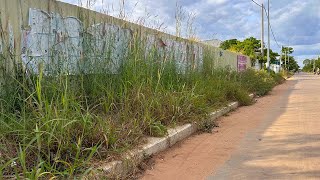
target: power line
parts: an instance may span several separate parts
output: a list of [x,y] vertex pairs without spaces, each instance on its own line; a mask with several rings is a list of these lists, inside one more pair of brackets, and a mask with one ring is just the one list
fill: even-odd
[[[274,31],[273,30],[271,25],[270,23],[270,27],[272,34],[273,38],[278,46],[280,49],[281,47],[275,37]],[[262,7],[262,5],[258,4],[255,0],[251,0],[251,1],[260,7]],[[267,12],[265,7],[262,8],[266,11],[265,12],[267,17],[269,18],[269,16]]]
[[281,48],[281,47],[275,37],[271,24],[270,23],[270,28],[274,39],[278,47]]
[[[275,37],[275,35],[272,28],[271,23],[269,24],[272,34],[273,38],[275,41],[278,47],[281,48],[281,47]],[[265,11],[267,17],[269,18],[269,15],[266,10],[265,7],[263,7]],[[252,1],[253,1],[254,0],[252,0]]]
[[255,1],[253,0],[251,0],[251,1],[260,7],[263,7]]

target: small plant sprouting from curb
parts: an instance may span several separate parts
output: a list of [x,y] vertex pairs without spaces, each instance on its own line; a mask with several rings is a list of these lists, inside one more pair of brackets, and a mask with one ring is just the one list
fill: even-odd
[[150,135],[157,137],[163,137],[163,136],[167,135],[168,131],[167,133],[167,127],[162,124],[162,123],[158,121],[159,122],[153,122],[150,126]]
[[209,119],[205,119],[207,120],[203,120],[200,124],[199,126],[200,126],[199,128],[201,132],[212,133],[212,131],[215,127],[219,127],[217,123],[218,122],[213,121]]

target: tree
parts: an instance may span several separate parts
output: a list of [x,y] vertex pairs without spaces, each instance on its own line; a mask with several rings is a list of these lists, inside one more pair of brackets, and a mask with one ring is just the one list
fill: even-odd
[[224,50],[228,50],[233,46],[237,45],[240,41],[239,41],[236,39],[229,39],[231,40],[227,40],[221,43],[220,48],[222,48]]
[[241,41],[240,41],[236,39],[232,39],[224,41],[219,47],[225,50],[229,50],[235,52],[241,53],[248,56],[253,60],[259,59],[259,55],[255,52],[259,52],[260,51],[259,49],[261,45],[261,41],[253,37],[251,37]]
[[[284,54],[281,59],[283,63],[282,65],[284,69],[285,67],[286,69],[291,71],[292,70],[297,71],[300,67],[294,57],[295,56],[288,56],[288,54],[285,58]],[[286,65],[286,67],[283,66]]]
[[282,53],[291,54],[295,51],[294,50],[292,47],[282,47]]
[[312,60],[308,59],[305,59],[303,62],[304,66],[308,65],[312,63]]
[[287,66],[288,70],[293,71],[295,72],[299,70],[300,67],[297,62],[294,58],[293,56],[289,56],[287,63]]
[[[294,51],[293,47],[282,47],[282,51],[281,49],[283,55],[282,56],[281,61],[282,59],[283,65],[282,63],[283,68],[287,68],[289,70],[294,70],[294,69],[298,70],[299,66],[293,56],[290,56]],[[286,65],[286,67],[283,66]]]
[[239,51],[237,52],[241,52],[243,54],[248,56],[252,59],[257,59],[258,55],[257,56],[256,52],[259,52],[259,48],[261,47],[260,41],[253,37],[250,37],[241,42],[237,44],[237,48]]
[[[277,57],[281,56],[276,52],[272,51],[272,49],[270,49],[270,62],[271,64],[275,64],[277,61]],[[263,62],[267,62],[267,50],[266,48],[264,54],[264,58]]]
[[[267,49],[264,49],[264,57],[262,57],[259,53],[261,50],[261,41],[253,37],[250,37],[242,41],[238,41],[237,39],[233,39],[227,40],[222,43],[220,47],[221,48],[225,50],[229,50],[235,52],[241,53],[248,56],[253,60],[259,60],[260,63],[266,63],[267,61]],[[270,49],[270,57],[271,63],[275,63],[277,61],[277,57],[280,55],[278,53],[274,52]]]
[[313,70],[313,64],[315,60],[314,59],[308,60],[310,59],[307,59],[303,61],[304,66],[302,70],[302,71],[307,72],[312,72]]
[[303,62],[304,66],[302,70],[305,72],[312,72],[315,70],[313,69],[319,67],[320,69],[320,57],[317,59],[305,59]]

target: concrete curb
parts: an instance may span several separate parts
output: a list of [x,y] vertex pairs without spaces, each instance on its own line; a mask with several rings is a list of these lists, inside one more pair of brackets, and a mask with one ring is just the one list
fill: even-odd
[[[147,138],[147,143],[144,145],[125,154],[122,161],[114,161],[101,166],[97,168],[98,174],[102,173],[103,176],[118,177],[124,177],[128,174],[134,170],[134,168],[138,166],[145,158],[169,148],[178,142],[188,137],[199,130],[196,124],[186,124],[181,126],[168,130],[168,136],[161,138],[151,137]],[[228,113],[233,110],[237,109],[241,105],[237,102],[232,102],[227,106],[217,111],[211,113],[209,117],[212,121]],[[252,95],[248,95],[253,99],[255,95],[251,94]]]

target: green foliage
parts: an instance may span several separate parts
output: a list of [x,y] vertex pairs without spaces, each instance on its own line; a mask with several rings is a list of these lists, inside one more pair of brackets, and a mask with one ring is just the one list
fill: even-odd
[[294,49],[291,47],[282,47],[282,51],[283,55],[281,61],[282,59],[283,64],[283,68],[286,63],[286,69],[294,72],[298,71],[300,67],[299,66],[297,62],[293,56],[289,56],[294,52]]
[[306,58],[303,62],[304,66],[311,65],[313,62],[313,60],[307,59]]
[[285,71],[280,72],[282,73],[271,73],[271,75],[274,80],[276,84],[282,84],[285,80],[286,76],[287,78],[288,76],[285,72]]
[[237,51],[243,53],[243,54],[248,56],[253,59],[256,59],[257,57],[256,53],[261,46],[261,44],[260,40],[256,40],[258,39],[251,37],[246,39],[243,42],[239,43],[237,47],[235,47],[239,50]]
[[261,96],[266,94],[270,91],[271,91],[274,86],[276,85],[276,81],[274,80],[273,76],[269,74],[266,70],[257,71],[251,70],[247,70],[249,71],[242,72],[240,75],[241,78],[239,80],[250,92],[254,92],[258,95]]
[[167,134],[167,130],[166,126],[164,126],[161,122],[157,121],[159,122],[153,122],[150,126],[150,135],[155,136],[159,136],[161,137],[166,135]]
[[293,47],[282,47],[282,50],[280,50],[284,53],[288,54],[292,54],[294,51]]
[[[221,48],[225,50],[228,50],[241,53],[248,56],[253,60],[259,60],[260,63],[264,63],[267,62],[267,49],[264,49],[264,57],[261,56],[260,51],[261,45],[261,41],[253,37],[248,37],[250,38],[245,39],[242,41],[236,40],[238,39],[233,39],[227,40],[222,43],[220,47]],[[279,55],[278,53],[274,52],[270,49],[270,57],[271,63],[274,63]]]
[[320,58],[316,59],[307,59],[303,61],[304,66],[302,70],[305,72],[313,72],[315,69],[320,68]]
[[260,41],[253,37],[251,37],[241,41],[240,41],[236,39],[227,40],[222,43],[220,47],[221,48],[225,50],[236,51],[234,52],[239,52],[250,57],[251,59],[255,59],[257,58],[257,54],[254,52],[260,51],[258,50],[261,46]]
[[285,57],[284,56],[282,57],[283,67],[285,63],[286,65],[286,69],[294,72],[298,71],[298,70],[300,67],[297,62],[293,56],[287,56],[285,60]]
[[237,45],[240,41],[239,41],[236,39],[229,39],[231,40],[227,40],[221,43],[220,48],[222,48],[224,50],[228,50],[232,47]]
[[[273,51],[272,50],[271,48],[270,51],[270,63],[272,64],[276,64],[277,58],[277,57],[281,56],[279,54]],[[267,62],[267,49],[264,50],[264,55],[263,62]]]

